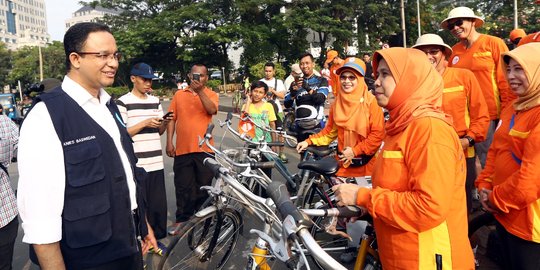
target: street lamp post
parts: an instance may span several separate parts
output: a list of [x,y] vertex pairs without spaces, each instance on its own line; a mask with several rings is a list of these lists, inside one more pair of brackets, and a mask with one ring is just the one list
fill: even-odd
[[222,67],[222,74],[224,89],[226,84],[226,83],[225,68],[226,67]]
[[404,0],[401,0],[401,24],[403,36],[403,47],[405,48],[407,47],[406,36],[405,16],[404,8],[405,10]]
[[518,15],[517,0],[514,0],[514,29],[517,29],[518,27]]
[[421,35],[421,27],[420,10],[420,6],[419,1],[421,0],[417,0],[416,2],[417,6],[417,15],[418,31],[418,37],[422,36]]

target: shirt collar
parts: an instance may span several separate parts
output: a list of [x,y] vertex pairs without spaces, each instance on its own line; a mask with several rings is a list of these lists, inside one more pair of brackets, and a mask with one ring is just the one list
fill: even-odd
[[[88,102],[97,102],[97,99],[92,96],[88,91],[79,84],[70,78],[66,74],[62,83],[62,89],[81,106]],[[111,98],[111,96],[101,87],[99,94],[99,103],[104,104],[108,104]]]

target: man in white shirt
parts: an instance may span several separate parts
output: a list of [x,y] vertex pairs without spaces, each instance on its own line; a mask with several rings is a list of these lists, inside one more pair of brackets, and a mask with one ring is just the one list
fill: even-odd
[[[44,269],[142,269],[142,255],[152,246],[157,246],[144,214],[144,205],[137,187],[138,181],[145,176],[135,166],[136,160],[130,140],[117,108],[103,88],[113,84],[121,55],[118,51],[115,40],[108,26],[96,23],[80,23],[71,27],[64,36],[67,73],[61,86],[39,96],[38,102],[28,114],[22,127],[19,144],[19,177],[17,201],[24,231],[23,242],[30,244],[32,260]],[[140,235],[144,239],[140,246],[136,240]]]
[[[144,183],[144,191],[147,204],[147,210],[146,215],[155,235],[156,239],[161,239],[167,237],[167,205],[164,175],[164,170],[163,157],[160,137],[165,131],[168,123],[172,118],[171,113],[164,117],[162,107],[158,98],[149,94],[152,89],[152,80],[159,77],[154,75],[152,67],[145,63],[137,63],[132,68],[130,74],[130,78],[133,84],[133,89],[128,93],[122,96],[116,101],[123,120],[126,124],[128,133],[132,137],[134,150],[138,159],[137,166],[143,168],[149,174]],[[164,245],[158,242],[159,248],[163,250]]]
[[[277,118],[275,122],[277,128],[282,130],[283,123],[283,119],[284,115],[283,110],[281,103],[279,99],[283,99],[286,93],[286,89],[282,80],[275,78],[275,65],[271,62],[267,62],[264,67],[265,78],[259,80],[263,82],[268,86],[268,90],[266,99],[274,108]],[[279,147],[279,157],[284,163],[288,162],[288,159],[283,151],[283,147]],[[284,141],[282,137],[280,137],[280,141]]]

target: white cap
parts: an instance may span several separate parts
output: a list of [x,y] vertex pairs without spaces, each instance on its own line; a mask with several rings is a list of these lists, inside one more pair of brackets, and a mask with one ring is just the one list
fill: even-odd
[[442,38],[438,35],[434,34],[424,34],[417,39],[416,43],[411,47],[415,48],[423,46],[431,46],[435,45],[436,46],[440,46],[444,47],[444,53],[448,59],[453,51],[451,47],[444,42]]
[[449,12],[448,17],[441,22],[441,27],[446,28],[449,20],[457,18],[470,18],[475,20],[476,22],[475,27],[478,28],[482,26],[484,22],[483,18],[480,17],[476,15],[475,14],[473,10],[467,7],[456,7]]

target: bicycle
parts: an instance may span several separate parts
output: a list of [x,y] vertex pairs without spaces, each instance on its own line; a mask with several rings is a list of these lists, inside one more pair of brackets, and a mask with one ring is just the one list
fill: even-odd
[[233,113],[240,113],[242,104],[243,97],[242,96],[243,91],[240,89],[238,89],[234,91],[232,98],[232,103]]

